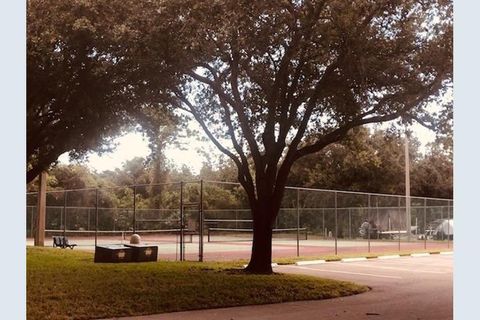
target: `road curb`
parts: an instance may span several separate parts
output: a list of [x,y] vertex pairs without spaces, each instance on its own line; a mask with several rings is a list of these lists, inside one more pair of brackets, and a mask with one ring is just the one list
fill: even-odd
[[326,261],[324,260],[311,260],[307,261],[299,261],[295,263],[295,265],[300,266],[306,265],[321,264],[326,263]]
[[430,253],[414,253],[409,256],[413,257],[419,257],[430,256]]
[[368,259],[365,257],[359,257],[357,258],[345,258],[341,259],[341,262],[349,262],[364,261]]
[[382,260],[385,259],[391,259],[400,258],[400,255],[386,255],[382,256],[378,256],[377,258]]
[[[433,253],[426,252],[428,253],[414,253],[407,255],[382,255],[375,257],[362,257],[348,258],[344,258],[337,260],[313,260],[297,261],[293,265],[300,266],[329,263],[330,262],[351,262],[371,260],[379,259],[380,260],[395,259],[403,257],[420,257],[429,256]],[[439,252],[439,254],[444,255],[453,255],[453,251],[448,251],[444,252]],[[272,267],[277,266],[277,263],[272,263]]]

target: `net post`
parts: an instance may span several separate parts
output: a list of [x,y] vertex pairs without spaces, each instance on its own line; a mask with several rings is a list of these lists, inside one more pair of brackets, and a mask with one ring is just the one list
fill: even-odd
[[338,231],[338,212],[337,208],[338,202],[337,197],[337,193],[335,190],[334,194],[335,202],[335,255],[339,254],[338,253],[337,241]]
[[299,189],[297,189],[296,199],[297,223],[297,240],[296,238],[297,244],[297,257],[301,256],[300,255],[300,247],[299,243],[300,231],[300,206],[299,202],[300,202],[299,198],[300,194]]

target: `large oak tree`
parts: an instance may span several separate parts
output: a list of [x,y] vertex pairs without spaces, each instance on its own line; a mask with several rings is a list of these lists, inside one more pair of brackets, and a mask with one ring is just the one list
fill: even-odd
[[[186,1],[158,2],[158,10],[150,14],[162,17],[161,21],[170,28],[175,25],[176,39],[170,48],[178,59],[183,85],[172,88],[172,103],[189,114],[197,121],[214,144],[237,165],[238,179],[247,193],[253,216],[253,242],[251,258],[246,271],[258,273],[271,273],[272,225],[278,213],[291,167],[300,158],[319,151],[344,137],[353,128],[367,124],[389,121],[400,118],[407,120],[424,118],[427,104],[442,95],[451,83],[452,73],[452,5],[450,1],[368,0],[351,1],[335,0],[311,1]],[[155,43],[155,38],[166,32],[164,28],[161,33],[147,35],[148,43]]]

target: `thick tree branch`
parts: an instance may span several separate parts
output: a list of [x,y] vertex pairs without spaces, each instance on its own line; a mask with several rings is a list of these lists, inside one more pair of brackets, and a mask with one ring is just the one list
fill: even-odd
[[[248,162],[246,169],[243,165],[242,161],[237,158],[234,154],[222,145],[209,129],[205,122],[200,115],[196,110],[192,103],[184,96],[180,92],[176,91],[175,94],[178,98],[182,102],[187,105],[195,119],[200,125],[209,138],[215,145],[220,151],[232,159],[236,165],[238,170],[238,177],[239,181],[245,189],[249,198],[255,199],[255,189],[248,166]],[[239,154],[240,157],[243,154]]]
[[443,76],[438,76],[435,81],[419,94],[412,95],[411,98],[406,101],[403,108],[401,108],[395,112],[389,114],[366,117],[365,116],[371,114],[371,110],[368,111],[355,118],[346,124],[321,137],[316,143],[304,147],[296,151],[295,156],[294,155],[295,160],[306,155],[320,151],[322,149],[329,144],[340,140],[347,134],[349,130],[355,127],[371,123],[379,123],[393,120],[405,114],[421,103],[437,91],[438,91],[441,86]]
[[227,95],[221,87],[221,84],[213,81],[194,72],[190,72],[189,75],[193,78],[205,84],[209,85],[212,90],[217,94],[219,98],[225,100],[233,109],[236,113],[239,121],[239,123],[252,155],[256,168],[262,168],[262,157],[259,151],[259,148],[250,126],[249,122],[245,113],[243,105],[236,103],[231,97]]
[[222,99],[220,102],[224,110],[225,116],[225,121],[227,125],[229,135],[233,145],[242,162],[243,173],[245,177],[247,183],[253,187],[253,179],[250,172],[248,160],[240,144],[239,144],[235,134],[235,130],[231,118],[231,114],[228,105]]

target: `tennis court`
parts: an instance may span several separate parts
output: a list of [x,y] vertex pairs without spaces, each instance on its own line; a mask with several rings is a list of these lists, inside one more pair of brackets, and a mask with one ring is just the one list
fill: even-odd
[[[338,240],[335,248],[335,239],[318,239],[300,240],[298,248],[295,239],[273,238],[273,258],[292,258],[298,255],[305,256],[333,255],[363,253],[387,253],[407,251],[414,251],[426,249],[431,250],[440,250],[453,247],[453,242],[448,243],[439,241],[422,241],[400,242],[400,248],[399,241],[371,240],[369,245],[368,241],[360,240]],[[230,236],[218,235],[216,241],[208,242],[208,238],[204,235],[203,250],[203,261],[225,261],[243,259],[249,259],[251,250],[251,242],[243,237],[234,239]],[[144,234],[140,233],[144,243],[159,246],[159,259],[170,260],[180,260],[180,234]],[[185,260],[194,261],[199,260],[200,244],[198,235],[192,235],[192,240],[189,236],[185,236],[184,251]],[[67,233],[70,242],[78,245],[76,249],[93,251],[95,247],[95,240],[93,235],[80,236],[73,233]],[[125,233],[121,235],[97,235],[97,244],[100,245],[128,243],[131,233]],[[46,246],[52,246],[52,238],[47,236]],[[33,245],[33,239],[28,238],[27,245]]]
[[[52,235],[67,235],[71,243],[76,243],[79,249],[93,250],[95,245],[127,243],[132,233],[140,234],[144,243],[158,245],[160,259],[179,260],[225,260],[248,259],[250,255],[253,223],[251,213],[243,190],[239,184],[213,181],[195,181],[153,185],[141,185],[96,189],[58,190],[47,191],[46,200],[46,245],[50,245]],[[449,199],[410,197],[395,195],[288,187],[279,214],[273,225],[273,258],[364,253],[388,253],[417,250],[436,250],[453,248],[453,201]],[[32,244],[39,194],[28,192],[26,213],[27,223],[27,244]]]

